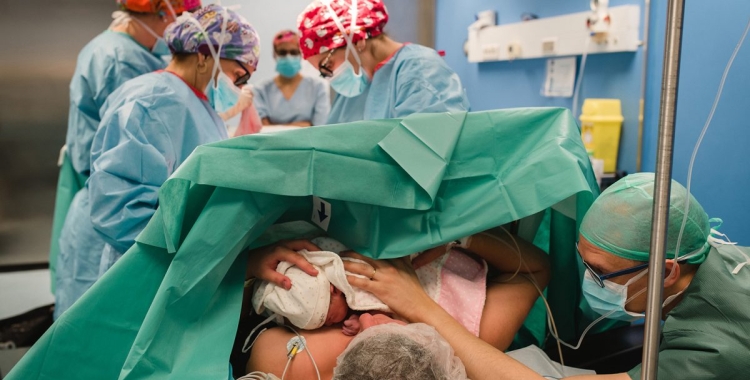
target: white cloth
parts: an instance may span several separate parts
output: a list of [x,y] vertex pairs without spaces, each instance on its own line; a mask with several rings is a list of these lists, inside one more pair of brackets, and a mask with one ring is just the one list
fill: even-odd
[[547,379],[561,379],[569,376],[582,375],[589,375],[596,374],[595,371],[565,366],[553,361],[539,348],[535,346],[529,346],[524,348],[507,352],[507,355],[515,359]]
[[315,329],[324,325],[330,304],[330,285],[334,286],[343,293],[350,308],[354,310],[375,310],[387,312],[391,311],[386,306],[371,294],[362,290],[353,288],[348,282],[341,257],[336,253],[328,251],[310,252],[304,250],[299,252],[305,259],[317,268],[319,272],[318,276],[313,277],[305,273],[300,269],[287,262],[280,263],[277,268],[277,272],[284,274],[292,280],[292,288],[288,291],[271,283],[261,280],[256,286],[252,301],[256,313],[260,314],[268,311],[286,318],[294,325],[303,329]]

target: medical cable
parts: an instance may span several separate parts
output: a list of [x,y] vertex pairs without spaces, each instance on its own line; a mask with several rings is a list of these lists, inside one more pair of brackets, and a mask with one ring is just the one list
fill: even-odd
[[[311,352],[308,345],[304,343],[302,349],[303,351],[307,352],[308,355],[313,365],[316,372],[317,378],[319,380],[321,380],[321,378],[319,370]],[[288,367],[291,361],[296,355],[298,352],[299,347],[296,349],[291,350],[288,354],[289,358],[283,374],[281,380],[283,380],[286,373]],[[300,341],[300,342],[305,342],[304,338],[293,328],[287,325],[283,326],[287,328],[296,334]]]
[[263,332],[268,329],[263,329],[259,332],[254,340],[250,344],[250,339],[258,329],[264,326],[275,319],[278,321],[280,317],[274,314],[264,320],[251,330],[246,339],[241,350],[242,353],[247,353],[254,345],[258,338]]
[[[688,171],[686,191],[688,196],[685,201],[685,205],[681,227],[678,235],[675,252],[675,259],[679,256],[679,250],[682,238],[687,221],[690,204],[691,187],[693,170],[695,161],[698,151],[712,120],[723,92],[727,77],[736,57],[744,42],[750,30],[750,18],[742,36],[735,48],[726,66],[721,79],[720,84],[711,109],[698,140],[694,148],[690,161]],[[675,269],[672,266],[670,273]],[[738,248],[737,250],[742,253]]]
[[578,76],[575,87],[574,91],[572,108],[573,118],[577,120],[578,104],[578,100],[584,74],[588,53],[590,43],[593,33],[588,35],[586,40],[584,50],[578,72]]
[[[514,274],[503,282],[508,282],[515,278],[520,271],[522,265],[531,273],[531,270],[525,262],[521,253],[520,247],[512,234],[504,228],[500,227],[510,238],[513,242],[515,246],[515,250],[505,241],[494,235],[483,233],[483,235],[490,237],[505,245],[517,254],[519,258],[519,266]],[[544,304],[547,311],[547,322],[550,330],[554,330],[555,336],[558,336],[556,324],[552,315],[551,307],[550,306],[543,291],[533,277],[524,276],[536,289],[540,296]],[[561,373],[565,373],[563,356],[560,342],[558,339],[557,345],[561,368]]]
[[[559,339],[559,337],[556,332],[554,333],[550,332],[551,335],[563,345],[571,349],[575,350],[579,349],[581,345],[584,338],[590,329],[602,320],[604,320],[617,311],[616,309],[601,316],[592,322],[584,331],[579,339],[578,343],[574,346],[571,345]],[[632,296],[626,299],[625,304],[624,302],[623,307],[629,303],[637,297],[646,292],[647,288],[644,288]],[[644,276],[648,273],[648,269],[644,269],[641,273],[634,277],[629,281],[636,281]],[[696,250],[686,255],[684,255],[685,259],[695,256],[700,254],[700,250]]]
[[[545,295],[542,290],[533,278],[524,276],[529,280],[536,289],[544,303],[547,311],[547,321],[550,332],[549,333],[556,341],[560,359],[561,373],[565,374],[564,361],[561,345],[565,346],[573,350],[578,350],[587,334],[594,326],[614,313],[616,309],[599,317],[586,327],[580,337],[576,345],[574,346],[560,339],[551,309]],[[511,239],[515,244],[516,248],[516,252],[519,256],[520,264],[524,266],[530,273],[530,269],[523,259],[517,242],[513,236],[508,231],[501,227],[501,228]],[[644,288],[627,299],[623,305],[626,305],[636,298],[644,293],[647,290]],[[490,234],[483,234],[499,241],[513,250],[513,248],[505,241],[497,237]],[[647,269],[634,278],[640,278],[644,276],[648,273]],[[506,282],[511,280],[509,278]]]
[[[608,313],[601,316],[592,322],[584,331],[579,339],[578,343],[574,346],[561,340],[557,335],[551,332],[550,334],[559,342],[563,345],[571,349],[575,350],[579,349],[581,345],[583,340],[590,329],[598,323],[603,320],[607,318],[618,310],[613,310]],[[634,299],[644,293],[648,289],[644,288],[626,300],[624,305],[626,305]],[[644,270],[644,275],[649,270]]]
[[[513,242],[515,246],[515,251],[519,256],[519,263],[517,268],[512,276],[502,282],[507,282],[511,281],[519,274],[523,264],[523,260],[520,254],[520,247],[516,241],[510,233],[505,228],[501,227],[499,228],[504,232],[510,237]],[[513,251],[513,247],[507,242],[501,239],[496,236],[486,233],[481,233],[481,235],[494,239],[503,244]]]

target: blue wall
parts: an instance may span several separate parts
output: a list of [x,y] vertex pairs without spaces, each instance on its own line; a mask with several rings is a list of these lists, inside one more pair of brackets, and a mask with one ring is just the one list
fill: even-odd
[[[466,88],[473,110],[528,106],[571,106],[571,98],[545,98],[541,94],[547,60],[541,59],[476,64],[468,63],[463,53],[463,44],[467,37],[466,29],[478,11],[490,9],[498,11],[498,24],[519,22],[522,12],[531,12],[544,17],[587,11],[588,0],[437,0],[436,48],[446,50],[448,63],[460,76]],[[725,223],[721,230],[743,245],[750,245],[750,200],[747,195],[750,191],[750,110],[750,40],[738,56],[729,77],[722,100],[700,151],[693,176],[693,192],[710,216],[723,218]],[[724,67],[743,31],[750,15],[750,0],[727,0],[718,2],[704,1],[687,1],[686,10],[673,177],[685,185],[690,155],[710,108]],[[636,172],[638,114],[642,68],[642,51],[634,53],[589,55],[580,95],[581,99],[599,97],[621,99],[625,119],[617,169]],[[642,171],[653,171],[655,167],[657,136],[666,15],[666,0],[652,0],[648,58],[648,74]],[[641,0],[610,0],[610,6],[637,4],[644,8]]]
[[[725,222],[720,230],[742,245],[750,245],[750,35],[737,56],[729,75],[715,115],[699,151],[693,174],[693,183],[691,191],[711,217],[721,217]],[[750,18],[750,0],[737,0],[707,1],[686,1],[680,80],[678,98],[673,175],[674,179],[685,184],[691,154],[711,108],[724,69]],[[652,135],[656,135],[656,121],[651,124]],[[656,159],[652,149],[648,158],[652,162]]]
[[[466,29],[478,11],[492,9],[498,11],[498,24],[518,23],[523,12],[531,12],[543,18],[590,10],[588,0],[464,0],[460,1],[437,0],[436,48],[446,50],[446,59],[450,66],[456,70],[466,88],[473,110],[531,106],[550,106],[571,107],[572,98],[549,98],[541,95],[546,71],[546,59],[521,60],[508,62],[468,63],[463,53],[463,45],[467,37]],[[617,169],[634,172],[636,163],[638,116],[642,60],[640,51],[635,53],[595,54],[588,57],[580,95],[580,99],[601,97],[621,99],[625,120]],[[611,6],[639,4],[639,0],[610,0]]]

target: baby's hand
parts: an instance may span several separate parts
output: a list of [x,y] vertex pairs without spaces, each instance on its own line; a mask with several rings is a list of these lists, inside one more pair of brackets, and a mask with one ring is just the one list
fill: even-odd
[[353,313],[348,319],[344,321],[344,325],[342,331],[345,335],[350,336],[354,336],[358,334],[360,330],[361,325],[359,319],[359,315]]

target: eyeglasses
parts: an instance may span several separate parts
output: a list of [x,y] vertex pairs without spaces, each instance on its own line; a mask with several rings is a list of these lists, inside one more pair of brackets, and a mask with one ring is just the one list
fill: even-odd
[[244,74],[239,77],[234,81],[234,85],[238,87],[245,85],[251,77],[251,75],[247,68],[240,62],[239,61],[235,61],[245,72]]
[[329,78],[333,76],[333,71],[328,67],[330,60],[336,49],[332,49],[326,57],[326,58],[319,63],[319,70],[321,78]]
[[296,49],[292,50],[280,49],[279,50],[275,50],[275,53],[277,56],[284,57],[288,55],[297,56],[301,55],[300,50]]
[[601,288],[605,288],[604,281],[605,280],[637,272],[648,267],[649,263],[645,263],[629,268],[602,275],[598,274],[583,258],[578,247],[578,243],[576,243],[576,250],[588,272],[589,272],[594,280]]

